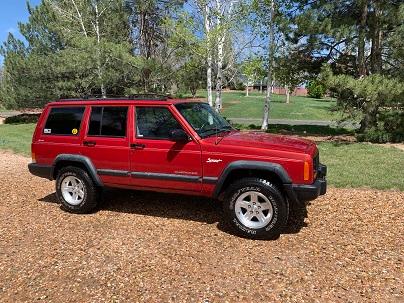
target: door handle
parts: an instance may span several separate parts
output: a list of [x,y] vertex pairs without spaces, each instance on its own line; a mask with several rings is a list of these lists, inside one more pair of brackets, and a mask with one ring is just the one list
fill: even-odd
[[133,149],[144,149],[146,147],[145,144],[135,143],[131,144],[130,143],[130,147]]
[[96,142],[94,141],[83,141],[83,145],[85,146],[92,147],[96,145]]

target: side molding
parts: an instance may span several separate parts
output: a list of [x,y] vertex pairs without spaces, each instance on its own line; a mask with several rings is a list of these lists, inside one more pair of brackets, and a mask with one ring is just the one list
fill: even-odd
[[242,169],[240,170],[246,169],[244,170],[251,169],[257,170],[268,171],[274,173],[280,178],[283,184],[291,184],[292,181],[287,173],[284,169],[280,164],[267,162],[255,161],[249,161],[242,160],[236,161],[231,163],[225,168],[220,176],[214,191],[213,196],[214,198],[218,198],[225,182],[228,177],[232,171]]
[[[94,181],[97,186],[103,186],[103,184],[97,173],[97,171],[94,166],[92,162],[88,157],[80,155],[72,154],[59,154],[55,159],[53,164],[53,168],[55,168],[57,164],[61,161],[65,161],[76,162],[83,164]],[[53,176],[53,171],[52,174]]]

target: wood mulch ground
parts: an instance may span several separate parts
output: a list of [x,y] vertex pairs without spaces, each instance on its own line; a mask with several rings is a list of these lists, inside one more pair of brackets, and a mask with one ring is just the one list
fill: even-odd
[[112,190],[105,193],[104,201],[97,212],[89,215],[73,215],[61,211],[54,195],[54,183],[30,175],[27,171],[28,158],[0,151],[0,302],[271,302],[404,302],[403,265],[404,221],[404,192],[366,189],[330,189],[326,196],[322,197],[296,212],[285,233],[276,241],[253,241],[235,237],[221,221],[220,207],[213,201],[175,195]]

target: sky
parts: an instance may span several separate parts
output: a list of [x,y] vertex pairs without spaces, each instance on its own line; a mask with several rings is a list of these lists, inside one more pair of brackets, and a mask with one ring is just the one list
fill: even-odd
[[[18,30],[18,22],[26,22],[28,19],[28,13],[26,5],[26,0],[0,0],[0,44],[2,45],[5,40],[7,39],[8,33],[13,33],[16,37],[20,38],[21,36]],[[41,0],[28,0],[32,5],[36,5],[40,3]],[[0,66],[3,62],[3,58],[0,54]]]

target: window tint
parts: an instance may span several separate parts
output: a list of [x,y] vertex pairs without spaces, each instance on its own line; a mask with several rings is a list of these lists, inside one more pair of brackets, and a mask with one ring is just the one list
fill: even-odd
[[57,135],[76,135],[79,133],[81,122],[85,108],[83,107],[56,107],[51,109],[46,123],[43,132],[44,134]]
[[88,135],[93,136],[103,136],[122,137],[126,137],[126,124],[128,107],[92,107]]
[[172,115],[170,111],[166,108],[156,107],[136,107],[136,136],[139,138],[162,139],[169,139],[169,131],[175,129],[182,129],[181,125],[177,121]]

